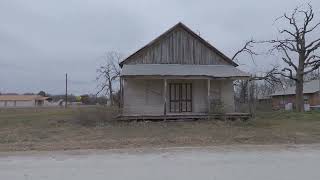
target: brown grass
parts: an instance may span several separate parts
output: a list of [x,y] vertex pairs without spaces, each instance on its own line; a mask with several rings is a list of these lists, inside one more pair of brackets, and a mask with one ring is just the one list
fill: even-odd
[[320,143],[320,112],[309,112],[300,114],[292,112],[275,112],[259,113],[255,119],[244,122],[216,121],[209,121],[207,120],[187,122],[118,122],[113,119],[116,110],[103,107],[87,107],[82,109],[60,109],[56,108],[40,109],[36,110],[32,109],[0,110],[0,151],[33,150],[54,150],[77,149],[86,149],[90,148],[99,149],[147,147],[188,146],[205,146],[225,144],[280,144],[295,143],[299,144],[312,143]]

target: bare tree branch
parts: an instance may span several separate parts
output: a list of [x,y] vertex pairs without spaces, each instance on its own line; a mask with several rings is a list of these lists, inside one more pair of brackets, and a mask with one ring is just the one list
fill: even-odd
[[320,56],[316,55],[311,55],[313,56],[308,57],[305,63],[305,67],[312,66],[319,61],[320,61]]
[[306,33],[312,32],[313,30],[317,28],[320,24],[320,22],[318,23],[308,30],[306,30]]
[[253,60],[253,56],[256,55],[257,55],[259,54],[255,52],[251,49],[253,46],[252,44],[256,42],[252,39],[248,41],[247,41],[243,47],[235,53],[231,59],[234,61],[235,59],[236,61],[236,57],[240,55],[242,53],[246,53],[250,55],[252,60]]
[[312,53],[317,50],[320,46],[320,39],[318,40],[316,41],[318,41],[317,44],[316,44],[312,47],[308,49],[306,47],[306,57],[307,57]]
[[277,66],[273,66],[273,68],[266,72],[261,76],[259,76],[255,75],[250,78],[249,81],[258,81],[262,80],[268,83],[269,85],[274,86],[281,84],[282,84],[282,82],[279,76],[280,75],[282,75],[282,72],[279,71],[279,67]]
[[282,34],[286,33],[294,37],[296,37],[296,35],[288,30],[285,29],[283,30],[278,31]]
[[318,39],[317,39],[313,41],[308,45],[307,44],[306,48],[310,48],[314,45],[312,44],[319,43],[320,42],[320,38]]

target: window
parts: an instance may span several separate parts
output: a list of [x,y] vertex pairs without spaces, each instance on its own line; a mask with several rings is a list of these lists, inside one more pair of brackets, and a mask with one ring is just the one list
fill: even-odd
[[192,84],[190,83],[170,83],[169,86],[169,96],[170,102],[169,106],[170,112],[176,112],[174,113],[185,112],[192,112]]

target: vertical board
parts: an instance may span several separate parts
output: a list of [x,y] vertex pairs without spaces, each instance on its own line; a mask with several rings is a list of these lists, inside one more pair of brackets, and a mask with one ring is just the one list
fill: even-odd
[[231,65],[222,58],[222,57],[215,52],[210,49],[198,39],[193,36],[188,32],[181,28],[178,28],[172,32],[158,42],[155,43],[127,61],[125,64],[191,64],[214,65],[222,64],[227,65]]

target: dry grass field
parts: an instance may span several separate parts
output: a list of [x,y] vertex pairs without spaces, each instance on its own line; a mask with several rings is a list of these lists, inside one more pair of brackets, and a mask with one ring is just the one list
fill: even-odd
[[152,147],[191,146],[206,146],[228,144],[290,144],[294,143],[299,144],[320,143],[320,112],[308,112],[300,114],[293,112],[270,112],[258,113],[256,118],[244,122],[240,121],[230,122],[232,121],[205,120],[181,122],[120,122],[116,121],[112,118],[116,113],[115,109],[100,107],[85,107],[79,108],[62,109],[58,108],[28,109],[4,109],[0,110],[0,151],[43,150],[97,149]]

